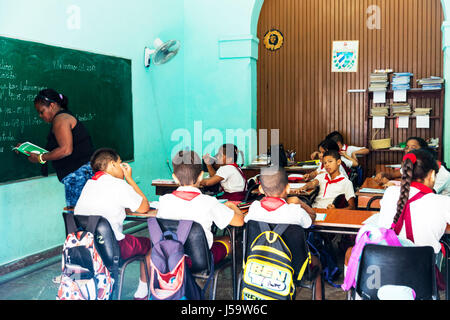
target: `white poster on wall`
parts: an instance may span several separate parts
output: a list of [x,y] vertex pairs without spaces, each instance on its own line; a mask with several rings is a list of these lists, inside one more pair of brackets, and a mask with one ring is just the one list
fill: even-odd
[[359,45],[359,41],[333,41],[332,52],[332,72],[357,72],[358,68],[358,59]]

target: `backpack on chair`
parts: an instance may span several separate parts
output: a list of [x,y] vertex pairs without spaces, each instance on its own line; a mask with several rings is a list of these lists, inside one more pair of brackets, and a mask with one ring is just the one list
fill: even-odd
[[[283,240],[282,236],[289,226],[285,224],[279,224],[272,231],[267,223],[258,221],[258,224],[261,232],[254,240],[250,247],[244,267],[242,280],[241,300],[292,300],[295,298],[294,270],[292,263],[292,256],[291,252]],[[305,269],[303,267],[298,278],[301,278]]]
[[112,296],[114,284],[114,278],[106,267],[95,246],[95,240],[94,235],[97,224],[100,218],[99,216],[90,216],[86,230],[78,231],[73,213],[66,216],[67,230],[68,234],[63,247],[62,260],[62,276],[56,299],[59,300],[109,300]]
[[[204,291],[199,287],[191,273],[189,268],[186,263],[186,256],[184,250],[184,245],[187,239],[192,226],[193,221],[180,220],[176,232],[166,231],[163,233],[156,218],[148,218],[148,225],[152,246],[150,266],[150,289],[149,300],[202,300],[204,297]],[[206,289],[211,277],[209,277],[204,289]],[[215,274],[212,269],[211,275]]]

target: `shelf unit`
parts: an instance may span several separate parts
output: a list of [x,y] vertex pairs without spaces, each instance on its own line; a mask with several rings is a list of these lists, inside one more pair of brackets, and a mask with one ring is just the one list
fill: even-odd
[[[407,91],[407,100],[411,107],[412,112],[417,108],[432,108],[430,115],[430,128],[416,128],[416,121],[415,116],[410,116],[408,128],[396,128],[395,123],[396,116],[387,116],[386,119],[385,129],[381,129],[375,137],[375,139],[391,138],[392,147],[404,141],[409,137],[416,136],[426,139],[433,138],[439,138],[438,158],[442,161],[443,147],[443,140],[444,100],[445,94],[444,89],[440,90],[423,90],[420,88],[413,88]],[[371,152],[367,158],[366,167],[366,176],[372,176],[375,172],[375,168],[377,164],[396,164],[400,163],[403,155],[403,150],[388,150],[390,149],[374,150],[371,147],[370,142],[377,129],[372,129],[373,117],[369,115],[372,107],[385,105],[390,106],[393,102],[394,93],[391,89],[386,92],[386,104],[373,104],[373,92],[366,92],[365,101],[366,108],[365,135],[366,144]]]

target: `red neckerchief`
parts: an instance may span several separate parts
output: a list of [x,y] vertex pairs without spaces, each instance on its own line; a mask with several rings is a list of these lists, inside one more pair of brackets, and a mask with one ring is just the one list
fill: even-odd
[[261,207],[270,212],[277,210],[279,208],[287,203],[284,199],[273,197],[265,197],[260,201]]
[[102,176],[106,174],[105,172],[101,171],[97,171],[91,179],[93,180],[97,180]]
[[349,147],[345,144],[344,144],[341,150],[342,151],[346,152],[348,148]]
[[438,162],[438,166],[440,170],[441,168],[442,163],[439,161]]
[[198,192],[193,192],[185,191],[181,191],[175,190],[177,191],[173,191],[172,194],[177,197],[184,200],[189,201],[193,200],[196,197],[202,193]]
[[329,175],[327,174],[325,177],[325,179],[327,182],[325,186],[325,188],[324,192],[323,197],[325,197],[328,185],[331,184],[337,183],[345,179],[345,177],[342,177],[331,180],[330,179]]
[[398,236],[403,227],[403,224],[405,224],[406,232],[407,239],[408,239],[414,243],[414,238],[412,230],[411,215],[410,208],[410,204],[415,201],[430,193],[433,193],[433,190],[426,186],[420,183],[416,182],[412,182],[410,186],[420,190],[415,196],[408,200],[404,207],[402,212],[396,224],[392,224],[392,228]]

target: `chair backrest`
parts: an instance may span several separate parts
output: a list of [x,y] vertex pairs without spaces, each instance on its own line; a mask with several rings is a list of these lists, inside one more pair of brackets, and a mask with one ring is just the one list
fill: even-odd
[[[282,237],[287,246],[290,250],[292,254],[292,265],[294,268],[294,279],[296,279],[301,268],[307,257],[308,257],[309,249],[307,245],[306,238],[305,230],[298,225],[290,225],[283,234]],[[244,229],[243,240],[243,246],[244,250],[243,254],[244,258],[244,264],[246,260],[249,252],[249,250],[251,245],[254,240],[261,232],[257,221],[250,220],[246,224]],[[270,229],[273,230],[278,224],[269,224]]]
[[[95,246],[103,261],[107,268],[111,270],[113,266],[114,257],[120,257],[120,248],[118,242],[115,237],[114,233],[108,221],[104,217],[100,217],[94,234],[95,240]],[[67,224],[68,215],[72,215],[74,217],[76,225],[81,230],[86,230],[90,216],[76,215],[72,213],[63,212],[63,217],[65,225],[66,231],[66,237],[68,231]]]
[[368,202],[366,206],[366,210],[376,211],[380,211],[380,208],[372,207],[372,205],[376,200],[380,200],[384,197],[380,195],[378,196],[373,196]]
[[364,248],[361,256],[356,285],[356,291],[363,299],[378,300],[377,293],[380,287],[386,285],[398,285],[410,287],[415,290],[416,296],[416,300],[427,300],[436,299],[437,295],[437,290],[435,272],[435,256],[433,248],[429,246],[419,247],[420,246],[403,247],[399,247],[371,244],[367,244]]
[[[196,273],[211,270],[211,254],[205,234],[203,229],[201,225],[197,222],[193,222],[189,235],[186,241],[184,246],[185,252],[191,259],[192,263],[192,267],[190,269],[192,273]],[[166,231],[176,231],[180,220],[175,220],[156,218],[157,221],[163,233]],[[152,236],[150,233],[150,237]]]
[[336,207],[334,208],[340,209],[348,207],[348,203],[345,197],[345,194],[340,194],[334,199],[333,204]]

